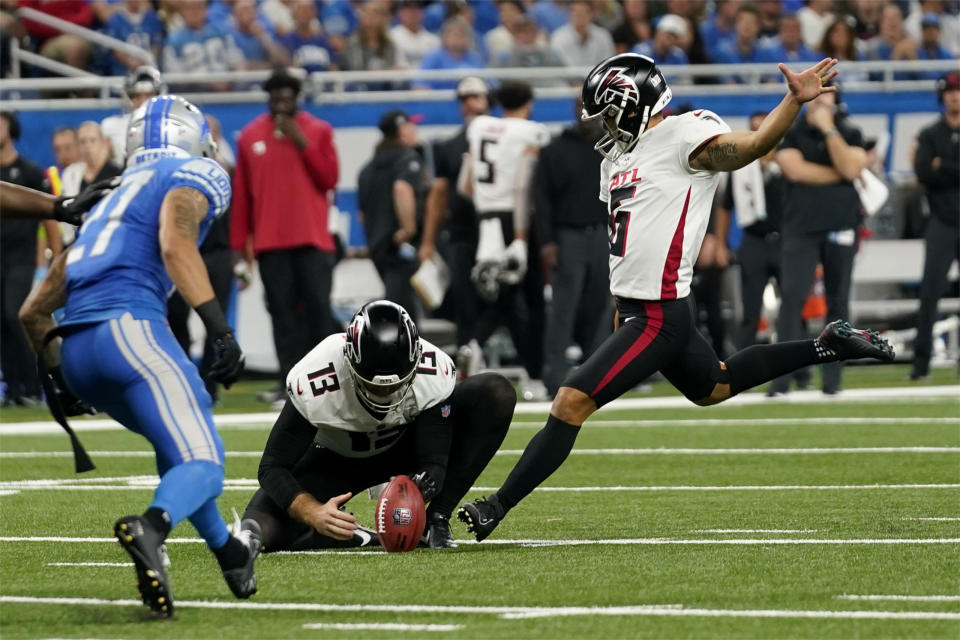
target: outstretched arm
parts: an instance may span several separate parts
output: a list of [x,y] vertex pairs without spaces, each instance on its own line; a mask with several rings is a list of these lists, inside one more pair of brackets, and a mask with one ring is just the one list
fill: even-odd
[[735,131],[718,136],[698,150],[690,157],[690,165],[693,169],[712,171],[734,171],[765,155],[777,144],[793,123],[803,104],[826,92],[835,92],[836,87],[822,86],[838,73],[834,68],[838,61],[831,58],[825,58],[815,65],[799,74],[794,74],[782,62],[777,66],[786,79],[789,91],[781,102],[765,119],[757,131]]
[[54,204],[56,200],[55,196],[7,182],[0,182],[0,211],[3,217],[26,217],[42,219],[52,219],[54,215]]

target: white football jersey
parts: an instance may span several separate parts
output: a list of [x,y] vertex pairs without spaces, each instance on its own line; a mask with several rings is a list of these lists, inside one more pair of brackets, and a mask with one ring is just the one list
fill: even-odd
[[672,300],[689,295],[693,270],[708,224],[715,192],[720,179],[720,173],[693,169],[688,162],[690,154],[717,136],[730,131],[729,127],[718,115],[706,110],[700,110],[668,118],[642,135],[635,148],[614,162],[603,160],[601,167],[600,199],[608,204],[610,244],[610,291],[615,296],[644,300]]
[[110,141],[112,152],[111,162],[122,169],[126,167],[126,138],[127,130],[132,114],[133,113],[125,113],[106,117],[101,123],[101,129],[104,136]]
[[380,419],[375,418],[363,406],[357,396],[353,379],[349,372],[344,353],[345,333],[330,335],[322,341],[291,369],[287,377],[287,395],[301,415],[317,428],[316,442],[345,457],[364,458],[383,452],[395,444],[409,424],[424,411],[450,399],[456,383],[456,372],[452,360],[441,350],[421,338],[423,353],[413,384],[407,392],[401,404]]
[[550,133],[543,124],[520,118],[503,118],[481,115],[475,117],[468,126],[467,135],[471,157],[471,175],[474,205],[478,213],[514,211],[516,202],[515,179],[523,154],[528,147],[543,147],[550,142]]

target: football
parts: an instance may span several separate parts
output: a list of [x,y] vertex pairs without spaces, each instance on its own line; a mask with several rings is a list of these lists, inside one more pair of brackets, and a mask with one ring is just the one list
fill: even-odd
[[378,537],[384,550],[388,552],[408,552],[417,547],[424,529],[426,518],[424,502],[421,494],[415,483],[407,475],[398,475],[391,480],[381,494],[377,502],[375,512],[375,524]]

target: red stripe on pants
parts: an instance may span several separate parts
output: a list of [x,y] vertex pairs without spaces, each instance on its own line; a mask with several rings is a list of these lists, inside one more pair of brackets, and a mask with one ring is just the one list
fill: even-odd
[[687,192],[682,212],[669,249],[662,276],[661,299],[666,300],[676,299],[677,295],[676,283],[678,279],[678,272],[682,257],[685,222],[689,204],[692,185]]
[[661,305],[655,302],[645,302],[645,308],[647,315],[647,323],[642,333],[637,339],[617,361],[614,365],[606,374],[590,395],[595,396],[600,391],[611,381],[631,362],[644,351],[660,332],[663,324],[663,314]]

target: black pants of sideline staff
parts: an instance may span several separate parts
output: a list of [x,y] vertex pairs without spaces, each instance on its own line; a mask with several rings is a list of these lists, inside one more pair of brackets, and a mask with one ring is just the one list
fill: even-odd
[[[842,240],[838,242],[831,231],[812,232],[786,232],[783,237],[781,266],[782,288],[782,301],[777,324],[778,341],[783,342],[805,338],[802,310],[814,282],[817,263],[823,264],[826,305],[828,321],[849,317],[849,300],[853,261],[856,250],[855,242],[846,243]],[[837,393],[841,384],[842,362],[823,364],[822,369],[822,390],[827,393]],[[770,385],[769,392],[782,393],[788,392],[790,376],[781,376]]]
[[0,365],[6,385],[6,401],[15,403],[24,398],[39,399],[41,394],[40,384],[37,376],[36,357],[18,317],[19,309],[29,293],[33,284],[35,269],[32,259],[26,264],[19,264],[12,260],[5,260],[0,275],[0,314],[2,318],[0,325]]
[[925,238],[925,260],[920,292],[920,305],[917,320],[917,334],[914,344],[914,357],[912,377],[923,377],[928,374],[932,350],[932,332],[937,313],[937,306],[940,298],[946,290],[948,272],[953,261],[960,260],[960,244],[957,227],[951,227],[932,215],[927,226]]
[[292,249],[262,252],[258,255],[259,271],[264,287],[267,309],[271,317],[273,337],[280,368],[280,388],[284,387],[287,373],[303,356],[328,335],[339,328],[333,326],[330,302],[333,269],[335,258],[334,252],[324,252],[312,247],[301,247]]
[[[202,256],[216,298],[222,309],[226,312],[229,300],[233,278],[233,253],[231,249],[225,248],[206,252]],[[168,319],[171,330],[181,347],[189,354],[191,339],[188,323],[191,308],[179,293],[174,293],[168,301]],[[217,382],[206,380],[206,374],[215,359],[212,337],[206,336],[202,359],[199,370],[204,379],[206,388],[212,399],[217,400]]]

